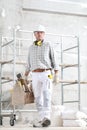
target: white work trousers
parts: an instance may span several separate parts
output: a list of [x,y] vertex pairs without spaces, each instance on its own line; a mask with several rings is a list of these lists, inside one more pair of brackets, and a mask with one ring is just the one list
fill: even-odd
[[48,71],[40,72],[33,72],[32,75],[32,85],[35,98],[35,101],[38,112],[39,112],[40,120],[44,120],[42,119],[46,118],[50,119],[51,107],[51,101],[52,87],[52,79],[51,79],[47,76],[51,74],[51,72],[49,69]]

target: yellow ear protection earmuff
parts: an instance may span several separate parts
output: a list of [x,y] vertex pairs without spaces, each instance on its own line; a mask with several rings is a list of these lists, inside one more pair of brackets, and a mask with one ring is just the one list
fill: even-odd
[[42,41],[40,39],[39,41],[35,41],[34,44],[38,46],[41,46],[42,45]]

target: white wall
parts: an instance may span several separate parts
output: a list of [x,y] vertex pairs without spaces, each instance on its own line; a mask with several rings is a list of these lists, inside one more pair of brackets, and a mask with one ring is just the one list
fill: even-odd
[[[87,76],[86,69],[87,71],[87,57],[86,59],[87,53],[87,44],[86,46],[87,38],[86,36],[87,32],[87,27],[86,29],[87,23],[87,18],[84,16],[78,16],[61,14],[55,13],[57,14],[50,12],[41,12],[33,10],[31,11],[26,9],[25,3],[21,0],[20,2],[16,0],[9,0],[9,1],[8,5],[5,0],[1,2],[3,3],[2,4],[6,10],[7,14],[4,27],[4,35],[7,36],[8,34],[7,27],[9,26],[13,27],[16,25],[20,25],[21,27],[21,29],[26,30],[33,31],[35,25],[39,24],[43,24],[46,28],[46,32],[48,33],[70,35],[75,35],[79,36],[80,44],[80,48],[81,66],[81,79],[83,80],[87,80],[86,78]],[[85,107],[86,106],[87,108],[87,104],[85,100],[87,98],[86,95],[87,90],[86,85],[81,85],[81,106]],[[56,86],[53,94],[57,96],[54,98],[53,99],[55,104],[60,104],[61,102],[61,89],[59,84],[58,87]],[[30,42],[21,42],[21,45],[25,47],[25,43],[26,45],[26,49],[27,49],[27,45],[28,46],[32,43]],[[70,91],[71,85],[68,89],[67,87],[65,94],[67,95],[67,89],[70,93]],[[55,42],[57,42],[56,37],[54,39],[54,37],[50,39]],[[19,33],[18,36],[24,37],[24,34]],[[26,38],[32,38],[32,35],[27,35]],[[66,72],[66,77],[70,76],[67,73]],[[71,90],[74,91],[74,86]],[[71,56],[72,59],[75,59],[75,56],[74,58]],[[23,6],[25,9],[26,10],[22,9]],[[74,95],[75,95],[76,91],[75,90]],[[27,3],[27,5],[29,4],[31,3]],[[27,50],[26,51],[26,55],[27,54]],[[74,71],[70,72],[73,73]],[[73,97],[77,98],[76,97],[76,96]],[[58,41],[59,43],[59,38]],[[24,67],[23,70],[24,72]],[[73,78],[74,80],[74,75]],[[71,75],[73,75],[72,73]],[[35,5],[34,6],[35,8]],[[70,43],[71,45],[71,42]],[[66,97],[67,99],[67,96]]]

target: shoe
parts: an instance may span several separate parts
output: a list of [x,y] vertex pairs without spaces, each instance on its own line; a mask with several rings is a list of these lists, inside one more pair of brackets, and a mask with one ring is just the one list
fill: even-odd
[[51,121],[49,119],[45,118],[44,119],[42,122],[42,127],[48,127],[51,123]]
[[33,127],[38,127],[38,128],[42,127],[41,121],[35,123],[34,122]]
[[48,127],[51,123],[51,121],[49,119],[45,118],[43,120],[33,124],[33,127],[38,127],[39,128],[44,127]]

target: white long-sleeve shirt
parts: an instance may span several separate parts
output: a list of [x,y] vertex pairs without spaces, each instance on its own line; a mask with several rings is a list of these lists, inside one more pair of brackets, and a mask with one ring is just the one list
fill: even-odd
[[56,59],[55,53],[53,47],[47,42],[43,41],[42,45],[40,46],[35,45],[34,43],[29,47],[28,60],[26,71],[32,71],[38,69],[47,69],[51,68],[52,69],[53,68],[55,70],[59,70],[59,64],[57,60]]

